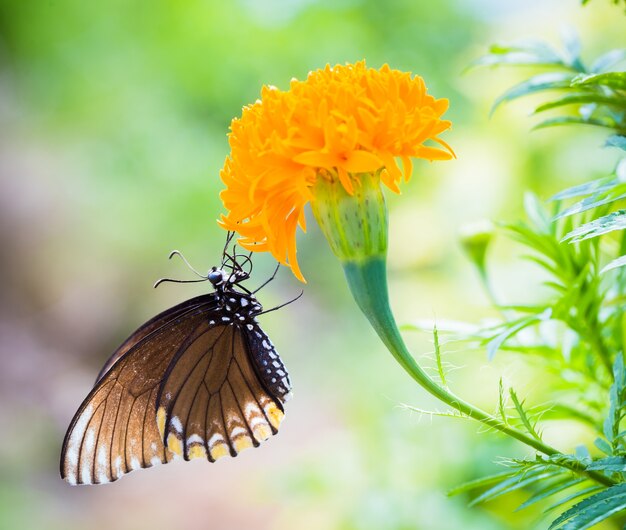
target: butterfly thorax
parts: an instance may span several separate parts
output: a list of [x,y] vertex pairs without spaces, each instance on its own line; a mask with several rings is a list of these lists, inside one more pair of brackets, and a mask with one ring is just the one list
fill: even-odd
[[224,289],[216,291],[217,300],[221,321],[226,323],[230,322],[243,324],[254,321],[254,317],[264,311],[261,305],[252,294],[244,293],[230,289]]

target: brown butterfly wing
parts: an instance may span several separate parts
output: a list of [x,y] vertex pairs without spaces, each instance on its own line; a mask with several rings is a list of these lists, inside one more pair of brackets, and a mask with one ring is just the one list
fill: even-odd
[[282,404],[283,396],[269,390],[263,377],[259,377],[250,348],[248,330],[253,324],[240,322],[218,325],[202,333],[173,359],[158,397],[157,423],[168,450],[188,460],[194,458],[206,458],[211,461],[227,455],[235,456],[246,448],[257,446],[277,431],[284,416]]
[[165,448],[155,420],[157,394],[164,375],[173,357],[197,334],[209,327],[207,314],[215,308],[215,296],[211,294],[196,298],[174,307],[152,319],[133,334],[115,353],[108,363],[109,368],[100,378],[75,415],[65,436],[61,456],[61,476],[71,484],[95,484],[113,481],[132,470],[170,461],[175,455]]
[[185,313],[196,306],[207,302],[207,297],[214,298],[214,295],[201,295],[181,303],[157,315],[145,323],[140,327],[128,338],[119,346],[106,362],[96,378],[96,383],[106,374],[113,365],[119,359],[131,348],[155,330],[160,328],[168,322]]

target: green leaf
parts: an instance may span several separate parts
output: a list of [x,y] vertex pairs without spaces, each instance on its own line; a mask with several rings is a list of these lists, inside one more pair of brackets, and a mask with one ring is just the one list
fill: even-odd
[[508,425],[508,419],[506,415],[506,403],[504,395],[504,389],[503,380],[500,376],[499,385],[499,394],[497,414],[499,415],[504,425]]
[[[538,228],[540,228],[542,233],[550,233],[552,226],[552,221],[546,211],[542,204],[534,193],[530,192],[526,192],[524,195],[524,209],[530,221]],[[534,237],[535,235],[532,230],[528,230],[527,235]]]
[[541,91],[556,89],[569,88],[572,74],[568,73],[560,73],[551,72],[534,76],[527,80],[516,85],[497,98],[492,107],[490,114],[492,114],[501,104],[518,98],[524,96]]
[[468,506],[474,506],[483,502],[493,500],[501,496],[523,488],[548,478],[552,477],[556,474],[554,470],[547,470],[543,467],[523,473],[519,473],[501,482],[488,490],[470,502]]
[[571,86],[579,86],[598,85],[607,87],[618,90],[626,90],[626,72],[610,72],[605,73],[576,76],[571,82]]
[[539,435],[536,431],[534,426],[528,417],[526,412],[523,407],[523,402],[520,402],[514,390],[511,388],[509,391],[512,400],[519,417],[521,420],[528,433],[536,439],[541,441],[541,437]]
[[609,392],[610,408],[604,423],[603,430],[606,439],[612,446],[613,453],[617,448],[622,406],[622,397],[624,393],[625,379],[624,363],[622,354],[618,354],[613,364],[613,372],[614,380]]
[[536,59],[543,64],[554,66],[560,65],[564,65],[563,59],[557,51],[543,41],[534,39],[526,39],[514,44],[507,45],[503,44],[495,44],[490,46],[489,51],[491,55],[498,56],[506,56],[512,54],[525,54]]
[[469,481],[453,488],[447,492],[447,496],[453,496],[496,484],[501,482],[505,478],[510,477],[513,473],[517,476],[517,471],[513,472],[509,470],[470,481]]
[[549,320],[552,314],[552,309],[548,308],[540,314],[522,318],[515,323],[506,327],[500,334],[488,342],[487,347],[487,356],[489,361],[492,361],[495,355],[505,341],[523,329],[540,321]]
[[580,213],[626,198],[626,193],[615,196],[612,195],[608,196],[603,192],[601,193],[597,193],[580,201],[558,214],[554,219],[557,220],[561,218]]
[[565,512],[550,525],[549,530],[585,530],[602,521],[626,509],[626,484],[618,484],[585,499]]
[[606,265],[601,271],[600,273],[602,274],[616,268],[622,267],[626,265],[626,255],[625,255],[613,260]]
[[616,147],[625,151],[626,151],[626,136],[620,135],[612,135],[606,140],[605,146],[610,147]]
[[562,241],[568,241],[574,243],[597,237],[615,230],[622,230],[626,228],[626,210],[619,210],[582,225],[566,234]]
[[531,505],[579,484],[585,482],[586,478],[580,478],[576,477],[574,478],[566,476],[549,484],[533,495],[526,501],[518,507],[515,511],[521,510]]
[[613,120],[606,118],[597,118],[573,116],[561,116],[545,120],[534,126],[532,129],[537,130],[550,127],[575,124],[592,125],[613,129],[617,126]]
[[626,108],[626,99],[622,97],[604,95],[596,93],[586,93],[584,94],[572,94],[566,95],[558,99],[540,105],[535,109],[534,114],[562,106],[576,104],[600,104],[620,108]]
[[554,201],[558,201],[576,197],[593,193],[598,193],[609,190],[619,181],[610,177],[603,177],[603,178],[595,180],[563,190],[555,195],[549,200]]
[[562,32],[562,38],[567,58],[567,63],[571,68],[584,73],[586,70],[580,58],[581,48],[580,40],[576,32],[572,29],[566,27]]
[[626,471],[626,457],[608,457],[593,461],[593,462],[587,466],[587,470],[603,471],[622,472]]
[[613,451],[611,446],[607,441],[602,438],[597,438],[594,440],[594,444],[599,450],[608,455],[611,456],[613,455]]
[[471,62],[468,69],[484,66],[496,66],[500,65],[519,66],[540,66],[563,67],[565,66],[560,57],[544,57],[538,56],[530,52],[518,50],[513,52],[513,50],[504,54],[491,54],[483,56]]
[[596,485],[574,492],[566,497],[561,499],[556,503],[552,505],[544,511],[547,512],[553,510],[568,503],[574,499],[579,497],[584,496],[595,493],[599,491],[602,491],[606,488],[604,486]]
[[433,329],[434,344],[437,367],[441,383],[447,389],[447,385],[445,375],[441,358],[441,355],[439,339],[437,327],[435,326]]
[[608,52],[597,58],[592,64],[590,70],[595,73],[601,73],[618,63],[625,59],[626,59],[626,49],[616,49]]

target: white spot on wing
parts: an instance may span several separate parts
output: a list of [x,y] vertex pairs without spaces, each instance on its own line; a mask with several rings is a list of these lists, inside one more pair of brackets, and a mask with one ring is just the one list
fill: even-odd
[[71,485],[76,485],[77,483],[77,481],[76,476],[74,472],[70,472],[66,477],[67,482]]
[[73,429],[68,444],[66,452],[66,458],[72,466],[76,466],[78,463],[78,456],[81,442],[90,419],[92,418],[93,406],[89,405],[80,416]]
[[116,475],[117,478],[122,477],[124,473],[122,469],[122,461],[121,456],[117,456],[115,460],[114,464]]
[[170,426],[174,428],[178,433],[182,433],[183,429],[182,423],[181,423],[180,419],[176,416],[175,416],[171,418],[170,422]]
[[98,466],[102,468],[106,468],[107,464],[107,455],[106,446],[102,444],[99,448],[98,452],[97,459]]
[[81,482],[85,484],[92,484],[91,471],[91,463],[90,459],[86,458],[82,461],[81,472]]
[[248,304],[248,300],[244,298],[242,298],[240,303],[241,307],[246,307]]
[[221,443],[225,442],[221,434],[217,433],[216,433],[211,436],[211,437],[208,442],[209,447],[213,447],[216,443]]
[[251,402],[250,402],[246,405],[244,413],[246,417],[251,417],[256,414],[259,410],[255,403]]
[[89,452],[93,451],[95,443],[95,433],[94,429],[88,429],[86,437],[84,443],[84,450],[88,452]]
[[162,463],[160,458],[156,456],[153,456],[150,461],[150,464],[153,466],[158,465]]
[[268,425],[269,428],[269,426],[264,418],[260,416],[256,416],[250,420],[250,426],[253,430],[257,425],[261,424]]
[[247,430],[246,430],[241,427],[237,427],[233,428],[230,434],[231,438],[234,438],[239,435],[247,435]]
[[99,471],[97,479],[98,483],[103,484],[110,482],[108,477],[104,471]]
[[72,446],[68,446],[68,448],[66,452],[66,459],[69,463],[72,466],[76,466],[78,462],[78,454],[77,447],[74,445],[70,445]]
[[130,466],[132,470],[137,470],[141,468],[141,465],[137,457],[134,457],[131,459]]
[[187,438],[187,445],[191,445],[195,443],[204,444],[204,440],[200,435],[193,433],[195,434],[193,434]]

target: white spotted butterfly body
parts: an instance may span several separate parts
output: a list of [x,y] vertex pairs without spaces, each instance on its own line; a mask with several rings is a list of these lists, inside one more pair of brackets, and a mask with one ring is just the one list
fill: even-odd
[[268,337],[261,329],[254,318],[264,310],[252,293],[235,288],[248,274],[238,276],[213,268],[207,277],[214,284],[215,292],[188,300],[158,315],[139,328],[120,346],[105,365],[94,387],[73,418],[64,441],[61,457],[61,476],[71,484],[99,484],[113,481],[133,470],[171,461],[177,458],[205,458],[212,462],[225,455],[235,456],[246,448],[256,446],[276,433],[284,416],[283,403],[290,398],[291,385],[285,367]]

